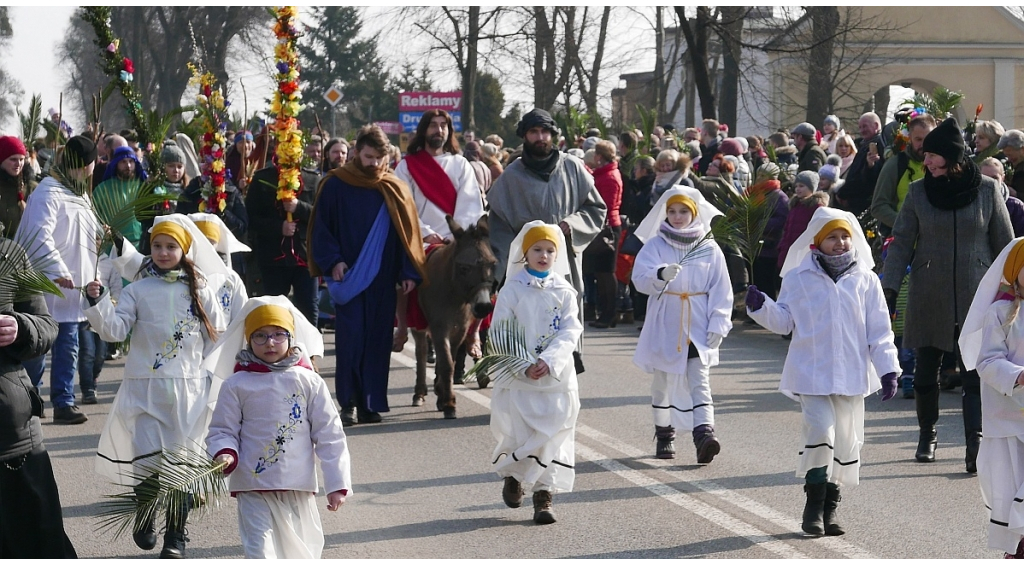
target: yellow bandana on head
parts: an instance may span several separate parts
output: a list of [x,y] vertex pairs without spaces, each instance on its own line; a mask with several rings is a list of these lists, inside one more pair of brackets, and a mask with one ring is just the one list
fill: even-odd
[[697,217],[697,205],[694,200],[682,194],[677,194],[670,197],[666,203],[666,211],[672,204],[681,204],[688,209],[693,217]]
[[187,228],[177,223],[170,221],[164,221],[155,224],[151,230],[151,241],[158,235],[166,235],[174,239],[182,249],[183,253],[188,253],[192,242],[192,238],[190,233]]
[[200,231],[215,245],[220,241],[220,229],[219,225],[211,221],[196,221],[195,224]]
[[851,224],[845,219],[834,219],[829,221],[818,231],[813,240],[815,247],[819,247],[826,237],[833,231],[839,229],[846,231],[846,233],[852,237],[853,233]]
[[1024,239],[1016,243],[1007,256],[1003,268],[1003,276],[1006,282],[1012,286],[1015,282],[1024,266]]
[[284,307],[271,304],[260,306],[254,309],[246,316],[244,328],[247,342],[255,331],[265,326],[278,326],[284,328],[294,335],[295,331],[294,319],[291,311]]
[[525,255],[530,248],[535,244],[540,241],[546,240],[554,243],[557,249],[559,239],[562,235],[561,231],[553,226],[545,225],[540,225],[530,229],[524,236],[522,246],[522,250]]

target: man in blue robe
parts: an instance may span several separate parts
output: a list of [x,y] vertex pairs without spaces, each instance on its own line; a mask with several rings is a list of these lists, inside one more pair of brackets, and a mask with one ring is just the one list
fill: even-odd
[[330,173],[321,183],[315,201],[308,242],[311,275],[325,277],[335,306],[336,354],[336,391],[344,424],[381,422],[380,412],[388,412],[387,387],[398,284],[407,295],[423,278],[425,259],[418,217],[411,190],[387,168],[389,140],[378,126],[365,126],[356,139],[356,158]]

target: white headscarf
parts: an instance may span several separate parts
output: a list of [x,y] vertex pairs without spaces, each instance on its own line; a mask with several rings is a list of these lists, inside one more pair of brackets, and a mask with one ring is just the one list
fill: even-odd
[[236,252],[251,252],[251,248],[239,241],[227,227],[221,218],[215,214],[205,213],[193,213],[186,216],[194,222],[210,222],[217,225],[220,233],[215,249],[222,255],[229,255]]
[[208,275],[216,273],[228,275],[229,271],[225,264],[209,241],[189,217],[182,214],[171,214],[154,218],[154,226],[164,222],[171,222],[185,227],[190,233],[192,240],[189,250],[186,256],[199,268],[201,272]]
[[177,133],[175,136],[175,141],[185,154],[185,172],[189,178],[196,178],[201,175],[201,171],[199,167],[197,154],[192,139],[183,133]]
[[697,206],[695,221],[699,221],[702,227],[702,235],[707,233],[711,227],[710,222],[714,217],[724,215],[721,211],[707,201],[697,189],[678,185],[663,193],[652,209],[633,233],[644,243],[657,236],[661,225],[667,219],[667,203],[670,198],[677,195],[683,195],[694,201]]
[[[992,263],[979,284],[967,316],[958,341],[962,360],[967,371],[976,369],[982,345],[982,337],[985,316],[989,307],[996,299],[1003,276],[1003,269],[1010,251],[1024,238],[1016,238],[1009,242]],[[1011,286],[1014,281],[1008,281]]]
[[289,310],[293,317],[295,328],[292,345],[301,347],[307,357],[324,356],[324,344],[322,334],[294,306],[286,296],[262,296],[248,300],[238,315],[231,322],[225,331],[219,336],[215,347],[206,355],[202,368],[225,380],[233,374],[238,352],[245,346],[247,338],[244,328],[247,316],[255,309],[264,305],[275,305]]
[[852,241],[858,267],[870,270],[874,268],[874,263],[872,253],[858,220],[852,213],[828,207],[819,207],[815,211],[805,231],[795,240],[790,249],[784,264],[780,272],[781,277],[800,265],[806,256],[810,254],[814,239],[818,232],[830,221],[838,219],[844,219],[850,224],[852,231]]
[[[525,256],[522,246],[526,233],[535,227],[544,226],[552,227],[561,234],[561,228],[556,225],[548,224],[539,220],[534,220],[524,225],[524,226],[511,244],[509,252],[509,259],[507,264],[505,280],[509,280],[526,268]],[[565,277],[571,274],[568,256],[565,245],[564,236],[560,236],[556,242],[556,253],[555,262],[550,271]]]

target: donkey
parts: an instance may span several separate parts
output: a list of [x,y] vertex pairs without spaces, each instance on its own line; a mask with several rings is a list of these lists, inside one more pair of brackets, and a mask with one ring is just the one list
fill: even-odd
[[456,419],[456,400],[453,390],[456,354],[464,343],[474,318],[483,319],[493,310],[491,297],[495,280],[494,273],[497,260],[491,249],[487,216],[485,215],[474,225],[465,230],[449,216],[445,216],[453,235],[453,241],[431,253],[427,258],[426,269],[428,283],[419,289],[419,302],[428,324],[427,332],[413,330],[416,355],[416,382],[412,406],[423,406],[427,394],[426,375],[427,335],[428,331],[436,351],[434,388],[437,409],[444,412],[445,419]]

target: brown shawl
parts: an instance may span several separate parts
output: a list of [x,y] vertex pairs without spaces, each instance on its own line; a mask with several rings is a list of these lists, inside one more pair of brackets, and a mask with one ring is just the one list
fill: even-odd
[[[334,169],[321,180],[313,205],[312,218],[316,218],[316,208],[322,189],[328,179],[335,177],[349,185],[378,191],[382,194],[392,222],[407,254],[417,271],[426,283],[425,255],[417,210],[410,190],[404,182],[387,169],[381,169],[372,177],[359,168],[354,160],[341,167]],[[331,274],[322,271],[313,259],[313,222],[311,219],[307,234],[307,257],[311,276],[322,276]]]

